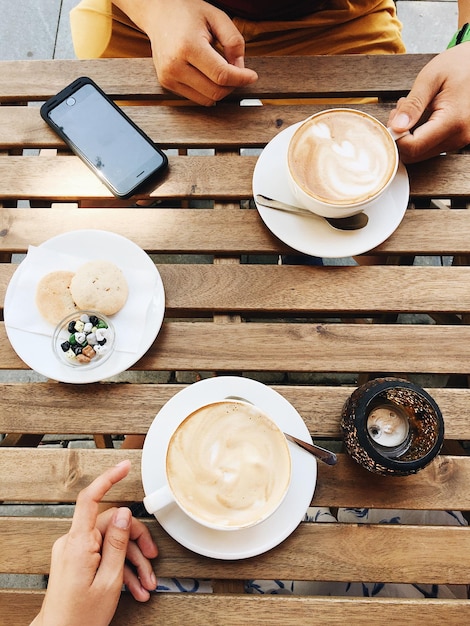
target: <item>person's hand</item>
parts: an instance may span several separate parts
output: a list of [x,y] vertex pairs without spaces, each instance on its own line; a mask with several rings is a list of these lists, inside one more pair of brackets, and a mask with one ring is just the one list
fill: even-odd
[[466,42],[449,49],[434,57],[419,73],[408,96],[399,100],[396,107],[390,114],[388,125],[397,132],[412,129],[424,116],[424,122],[416,127],[413,132],[397,142],[402,160],[407,163],[417,162],[437,155],[443,152],[454,151],[470,143],[470,42]]
[[257,80],[257,74],[252,70],[244,67],[244,39],[227,14],[202,0],[156,0],[148,3],[144,15],[140,14],[139,25],[147,34],[151,43],[154,63],[160,83],[165,88],[199,104],[210,106],[230,93],[234,88],[249,85]]
[[130,471],[130,461],[124,461],[102,474],[78,495],[76,507],[70,530],[66,535],[58,539],[53,546],[49,582],[41,610],[30,626],[108,626],[117,607],[123,582],[137,601],[146,601],[149,597],[149,590],[155,589],[157,582],[149,560],[157,556],[157,548],[144,524],[133,518],[128,508],[111,508],[98,515],[100,501],[113,485],[125,477]]

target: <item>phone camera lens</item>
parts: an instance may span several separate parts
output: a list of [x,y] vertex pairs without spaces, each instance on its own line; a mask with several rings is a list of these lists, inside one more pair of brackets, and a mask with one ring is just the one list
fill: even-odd
[[66,104],[69,106],[73,106],[76,102],[75,98],[74,97],[70,97],[66,100]]

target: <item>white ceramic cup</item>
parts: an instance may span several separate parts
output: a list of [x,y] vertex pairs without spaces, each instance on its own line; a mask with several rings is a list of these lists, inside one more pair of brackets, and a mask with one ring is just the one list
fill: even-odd
[[305,120],[295,131],[289,143],[287,154],[287,169],[289,185],[298,205],[324,217],[335,218],[347,217],[361,212],[381,197],[395,178],[399,163],[399,157],[396,140],[404,134],[397,135],[372,116],[356,109],[335,108],[322,111]]
[[225,399],[201,407],[193,412],[182,421],[171,436],[167,447],[165,468],[166,484],[144,498],[144,505],[149,513],[156,513],[167,506],[176,504],[191,518],[204,526],[219,530],[237,530],[253,526],[265,520],[277,510],[287,493],[291,478],[291,457],[285,435],[269,416],[252,404],[237,400]]

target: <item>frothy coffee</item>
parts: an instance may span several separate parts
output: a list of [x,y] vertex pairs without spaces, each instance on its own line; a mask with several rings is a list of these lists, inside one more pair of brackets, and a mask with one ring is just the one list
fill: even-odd
[[290,455],[284,435],[264,413],[250,404],[236,401],[222,401],[202,407],[185,419],[172,436],[167,453],[167,477],[173,493],[183,508],[190,514],[204,523],[225,528],[250,526],[270,515],[282,501],[290,481]]
[[308,120],[297,129],[290,143],[288,158],[288,164],[292,177],[305,193],[324,203],[341,206],[359,204],[372,198],[385,187],[395,173],[397,161],[395,143],[389,132],[379,121],[364,113],[349,109],[326,110]]

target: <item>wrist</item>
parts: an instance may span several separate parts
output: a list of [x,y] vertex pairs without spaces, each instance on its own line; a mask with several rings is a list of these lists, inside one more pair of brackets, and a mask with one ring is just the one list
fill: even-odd
[[467,22],[455,33],[448,45],[447,48],[448,49],[465,42],[470,41],[470,24]]

